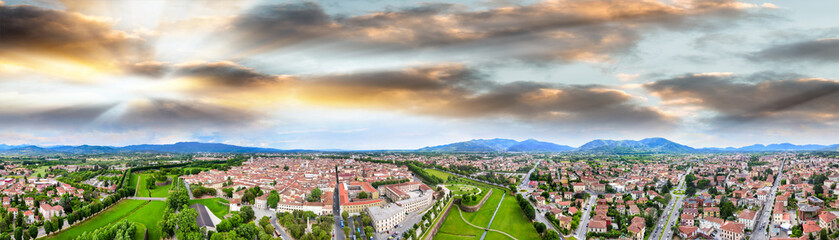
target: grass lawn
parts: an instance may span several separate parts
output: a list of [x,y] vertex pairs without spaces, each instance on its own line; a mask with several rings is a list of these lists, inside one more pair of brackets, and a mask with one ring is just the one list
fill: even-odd
[[173,182],[169,184],[162,186],[155,186],[155,188],[149,193],[147,184],[145,179],[153,177],[151,174],[138,174],[139,187],[136,191],[135,196],[140,197],[167,197],[169,191],[178,179],[178,178],[173,175],[171,177]]
[[451,185],[447,185],[446,187],[450,190],[451,190],[452,194],[457,195],[461,195],[465,193],[472,194],[479,192],[480,190],[479,188],[474,186],[462,184],[453,184]]
[[228,201],[222,198],[208,198],[204,199],[189,200],[190,207],[192,204],[199,203],[207,206],[214,215],[221,219],[223,219],[225,215],[227,215],[229,211]]
[[[503,194],[503,189],[495,188],[492,194],[485,204],[479,211],[472,213],[462,212],[464,219],[478,226],[487,226],[493,214],[500,203],[502,204],[491,227],[491,228],[505,232],[519,239],[541,239],[533,226],[527,219],[519,207],[515,197],[507,195],[501,203],[501,195]],[[441,239],[445,240],[452,239],[480,239],[483,230],[471,226],[463,222],[456,208],[452,210],[434,239]],[[508,239],[510,238],[499,233],[489,232],[486,239]],[[488,192],[489,188],[483,188],[481,189]]]
[[45,239],[66,240],[71,240],[85,232],[95,230],[111,223],[117,222],[125,216],[147,203],[147,201],[137,200],[124,200],[102,212],[98,215],[92,218],[87,219],[83,222],[76,225],[56,235],[52,235]]
[[[129,180],[124,187],[136,188],[139,180],[139,178],[137,174],[133,174],[133,173],[129,176]],[[135,194],[136,196],[136,193]]]
[[41,166],[33,170],[35,171],[30,175],[34,177],[35,177],[39,174],[43,177],[47,177],[46,175],[46,171],[48,168],[48,166]]
[[[511,235],[521,240],[532,239],[541,239],[536,230],[521,210],[515,197],[506,196],[503,201],[490,228],[502,231]],[[489,238],[488,234],[487,239],[503,239],[501,238]],[[507,237],[502,235],[501,237]]]
[[451,174],[435,169],[430,168],[426,168],[425,171],[432,175],[436,176],[444,180],[445,181],[447,180],[449,176],[453,176]]
[[162,233],[157,224],[160,220],[167,204],[163,201],[151,201],[125,218],[127,220],[131,222],[140,223],[137,225],[142,225],[142,228],[138,228],[138,239],[142,239],[144,235],[144,231],[147,227],[149,231],[149,240],[156,240],[161,239]]

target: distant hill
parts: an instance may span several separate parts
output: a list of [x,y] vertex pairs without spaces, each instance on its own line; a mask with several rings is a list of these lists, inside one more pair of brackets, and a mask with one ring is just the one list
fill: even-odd
[[495,139],[478,139],[467,141],[429,147],[418,149],[418,151],[452,152],[502,152],[506,151],[517,152],[548,152],[567,151],[573,149],[573,147],[529,139],[521,142],[514,140],[497,138]]
[[778,144],[768,144],[770,145],[757,144],[746,146],[738,148],[731,147],[723,148],[704,148],[699,150],[712,151],[719,151],[742,152],[772,151],[806,151],[829,150],[839,150],[839,144],[829,145],[821,145],[813,144],[801,145],[797,145],[789,143],[782,143]]
[[569,151],[575,148],[565,145],[559,145],[554,143],[538,141],[533,139],[529,139],[524,141],[523,141],[509,147],[506,151],[517,152],[552,152]]
[[224,153],[224,152],[235,153],[262,152],[278,152],[282,150],[267,148],[244,147],[226,144],[218,143],[181,142],[173,144],[153,144],[131,145],[120,148],[129,151],[143,151],[166,152],[180,153],[199,152]]
[[248,153],[265,152],[304,151],[306,150],[283,150],[268,148],[245,147],[226,144],[216,143],[179,142],[174,144],[154,144],[132,145],[122,147],[86,145],[74,146],[63,145],[61,146],[41,147],[30,145],[19,146],[0,149],[0,153],[11,155],[39,155],[62,154],[99,154],[129,152],[158,152],[181,153],[208,152],[206,153]]
[[[497,138],[493,139],[478,139],[435,146],[426,147],[415,150],[397,150],[401,151],[450,152],[555,152],[572,151],[605,154],[660,153],[703,153],[736,152],[785,151],[839,151],[839,144],[827,145],[810,144],[806,145],[797,145],[789,143],[772,144],[766,145],[758,144],[741,147],[709,148],[697,149],[662,138],[650,138],[639,140],[616,140],[600,139],[591,141],[578,148],[530,139],[519,141],[510,139]],[[329,149],[325,150],[306,150],[302,149],[286,150],[270,148],[247,147],[218,143],[180,142],[173,144],[152,144],[132,145],[121,147],[87,145],[71,146],[67,145],[55,146],[13,145],[0,144],[0,155],[53,155],[76,154],[101,154],[131,152],[204,153],[238,153],[307,152],[354,151],[350,150]],[[370,151],[392,151],[390,150],[366,150]]]
[[594,140],[583,145],[576,149],[576,151],[607,153],[679,153],[686,153],[695,151],[694,148],[673,142],[663,138],[648,138],[637,141],[633,140],[601,140],[603,139]]

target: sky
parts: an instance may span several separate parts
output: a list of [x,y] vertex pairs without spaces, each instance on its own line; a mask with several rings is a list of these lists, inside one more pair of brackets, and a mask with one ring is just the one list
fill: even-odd
[[694,147],[720,147],[789,142],[797,144],[839,144],[839,84],[835,71],[839,58],[839,1],[751,0],[557,0],[388,1],[132,0],[0,0],[0,143],[48,145],[121,145],[194,141],[289,149],[410,149],[480,138],[537,139],[576,147],[594,139],[636,139],[662,137]]

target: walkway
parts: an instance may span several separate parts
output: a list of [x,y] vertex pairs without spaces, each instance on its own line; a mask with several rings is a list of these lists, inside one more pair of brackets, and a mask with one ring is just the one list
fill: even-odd
[[143,200],[161,201],[166,201],[166,198],[164,197],[126,197],[126,199]]
[[[459,207],[455,207],[458,209],[460,217],[461,217],[462,221],[473,227],[480,229],[485,230],[485,231],[482,236],[481,239],[482,240],[484,239],[486,235],[486,231],[491,231],[500,233],[505,235],[515,240],[519,240],[507,233],[500,231],[501,230],[490,229],[489,226],[485,228],[486,227],[480,227],[473,224],[466,220],[465,219],[462,215],[462,209],[461,211]],[[503,201],[504,195],[502,195],[502,202],[500,202],[493,215],[489,224],[491,227],[491,224],[500,206]]]

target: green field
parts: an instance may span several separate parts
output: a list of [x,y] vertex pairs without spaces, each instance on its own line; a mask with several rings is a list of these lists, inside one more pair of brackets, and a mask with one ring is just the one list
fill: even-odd
[[130,215],[125,218],[128,221],[137,223],[139,228],[137,229],[139,238],[136,239],[142,239],[144,234],[145,229],[149,229],[149,240],[156,240],[161,239],[162,233],[157,224],[160,220],[164,211],[166,208],[166,203],[163,201],[152,201],[147,204]]
[[[516,237],[518,239],[541,239],[541,238],[534,227],[529,221],[520,208],[515,197],[510,196],[506,196],[503,201],[490,228],[502,231]],[[488,233],[487,239],[497,239],[495,238],[490,238]]]
[[126,186],[123,187],[137,188],[138,181],[139,179],[137,174],[133,174],[133,172],[129,177],[129,181]]
[[[504,193],[504,189],[494,188],[494,191],[485,204],[479,211],[472,213],[463,212],[461,213],[454,207],[438,232],[434,239],[450,240],[461,239],[479,239],[483,233],[483,230],[471,226],[462,220],[459,214],[463,214],[463,219],[475,225],[485,227],[488,225],[493,214],[500,203],[502,204],[491,227],[493,229],[502,231],[514,236],[518,239],[541,239],[533,226],[527,219],[519,207],[515,197],[508,196],[504,197],[504,201],[501,203],[501,197]],[[488,232],[486,239],[508,239],[510,238],[500,233]],[[488,192],[490,187],[481,185],[481,189]]]
[[480,192],[482,190],[479,188],[471,185],[459,184],[453,184],[451,185],[446,185],[447,188],[451,191],[453,195],[461,195],[465,193],[472,194]]
[[214,215],[221,219],[223,219],[225,215],[227,215],[229,211],[228,201],[222,198],[208,198],[204,199],[199,199],[189,200],[190,207],[192,204],[199,203],[207,206]]
[[41,166],[37,168],[36,168],[34,172],[30,175],[33,176],[38,176],[39,173],[42,177],[47,177],[46,174],[46,170],[50,167],[46,166]]
[[63,231],[56,235],[52,235],[45,239],[67,240],[71,240],[85,232],[95,230],[108,224],[116,222],[147,203],[147,201],[137,200],[124,200],[100,213],[96,216],[85,220],[85,221]]
[[140,197],[167,197],[169,191],[178,179],[175,175],[169,175],[173,182],[169,184],[162,186],[157,186],[149,192],[146,183],[145,179],[150,177],[154,177],[150,174],[138,174],[139,187],[136,191],[135,196]]
[[436,176],[444,180],[448,180],[448,177],[453,175],[450,174],[436,169],[426,168],[425,171],[434,176]]

